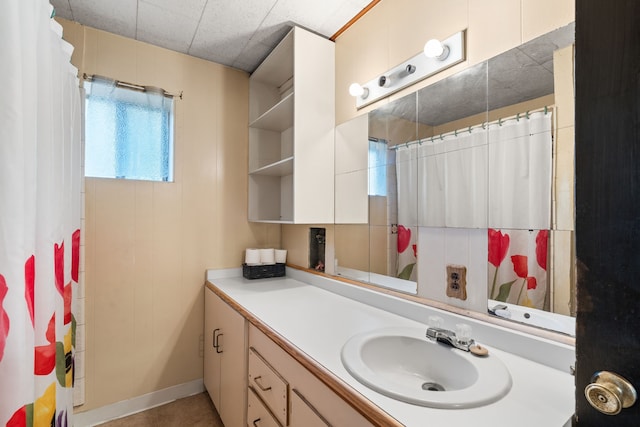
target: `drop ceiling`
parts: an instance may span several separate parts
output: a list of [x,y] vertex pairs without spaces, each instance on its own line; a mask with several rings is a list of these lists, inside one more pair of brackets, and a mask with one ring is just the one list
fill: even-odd
[[92,27],[243,70],[252,72],[285,35],[294,24],[328,38],[332,36],[371,3],[370,0],[151,0],[51,0],[57,16]]

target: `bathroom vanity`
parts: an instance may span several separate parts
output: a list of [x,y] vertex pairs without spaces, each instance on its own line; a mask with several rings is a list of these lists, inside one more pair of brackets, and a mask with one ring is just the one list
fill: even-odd
[[[574,362],[574,348],[566,344],[525,334],[346,283],[327,277],[287,268],[287,277],[249,281],[242,277],[240,269],[208,270],[205,288],[205,316],[210,320],[205,322],[205,384],[226,426],[413,426],[478,425],[559,426],[568,425],[574,410],[574,380],[569,371]],[[443,329],[455,330],[458,323],[471,326],[471,337],[489,352],[487,359],[505,366],[511,383],[497,398],[460,407],[455,404],[441,405],[409,403],[374,390],[351,375],[343,362],[343,347],[354,337],[379,331],[426,331],[429,318],[441,317]],[[449,352],[451,359],[458,358],[463,351],[424,338],[423,346]],[[471,378],[460,378],[462,384],[475,382],[476,370],[453,369],[444,376],[464,375]],[[446,363],[446,356],[438,363]],[[421,341],[422,333],[415,339]]]

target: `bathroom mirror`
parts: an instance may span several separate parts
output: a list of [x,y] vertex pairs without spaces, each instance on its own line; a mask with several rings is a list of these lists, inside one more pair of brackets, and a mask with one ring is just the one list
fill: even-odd
[[[481,296],[477,286],[470,290],[471,300],[459,306],[474,311],[495,313],[512,319],[571,334],[573,323],[563,324],[563,315],[575,314],[573,264],[573,93],[572,48],[574,28],[572,24],[538,38],[340,125],[336,130],[336,179],[335,270],[337,275],[448,303],[453,301],[429,290],[433,286],[422,278],[417,286],[419,240],[440,233],[461,233],[482,238],[490,253],[486,269],[473,281],[483,280]],[[492,256],[491,247],[497,243],[499,250]],[[427,256],[421,255],[421,265],[424,270]]]

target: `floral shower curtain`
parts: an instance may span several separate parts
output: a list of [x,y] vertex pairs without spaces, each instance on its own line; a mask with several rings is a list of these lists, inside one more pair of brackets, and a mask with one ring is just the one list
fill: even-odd
[[72,47],[61,39],[62,29],[51,17],[53,10],[47,1],[9,0],[3,3],[3,12],[0,16],[0,79],[3,83],[4,96],[0,100],[0,426],[72,426],[75,329],[74,302],[77,293],[80,256],[80,235],[81,193],[80,102],[76,69],[69,64]]

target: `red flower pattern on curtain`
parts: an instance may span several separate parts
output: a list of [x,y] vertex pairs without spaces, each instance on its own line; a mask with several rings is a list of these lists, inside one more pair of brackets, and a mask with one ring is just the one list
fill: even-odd
[[407,228],[402,225],[398,225],[398,229],[397,248],[398,253],[402,253],[408,248],[411,238],[411,229]]
[[488,231],[488,260],[495,268],[490,295],[490,298],[494,298],[499,266],[505,258],[509,248],[510,238],[508,234],[503,234],[500,230],[490,229]]
[[8,290],[4,276],[0,274],[0,362],[4,355],[5,344],[7,336],[8,336],[10,323],[9,322],[9,318],[6,312],[3,307],[3,302]]
[[25,263],[25,298],[29,312],[31,320],[32,326],[35,326],[34,319],[34,312],[35,308],[34,303],[35,281],[35,259],[34,255],[29,257]]
[[536,237],[536,255],[537,261],[539,266],[545,270],[547,270],[548,241],[549,231],[547,230],[540,230]]
[[[398,255],[404,253],[408,248],[411,243],[412,233],[411,229],[402,225],[398,225],[397,230],[397,251]],[[413,272],[416,262],[408,262],[402,269],[398,269],[399,273],[396,277],[407,280],[411,280],[411,276]],[[411,245],[413,252],[413,259],[417,259],[417,244]],[[398,262],[402,262],[399,256],[398,258]],[[409,254],[409,260],[411,258]]]
[[[532,231],[520,230],[513,230],[508,233],[498,229],[488,229],[488,255],[489,273],[493,270],[493,281],[489,294],[489,298],[504,302],[510,302],[531,307],[542,308],[543,298],[539,297],[546,292],[547,251],[549,230],[538,230],[534,235]],[[521,279],[519,291],[512,293],[512,287]],[[504,264],[508,254],[511,266],[505,266],[499,271],[500,267]],[[529,263],[535,255],[537,265]],[[535,236],[535,248],[531,239]],[[502,284],[498,286],[498,275]],[[545,285],[539,290],[540,282]],[[528,291],[537,291],[537,293],[529,294]]]
[[501,230],[489,229],[488,232],[488,243],[489,247],[488,258],[490,263],[495,267],[499,267],[505,258],[509,248],[510,238],[508,234],[503,234]]

